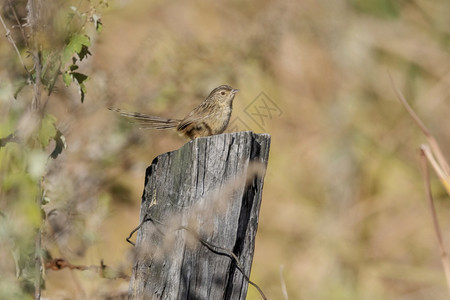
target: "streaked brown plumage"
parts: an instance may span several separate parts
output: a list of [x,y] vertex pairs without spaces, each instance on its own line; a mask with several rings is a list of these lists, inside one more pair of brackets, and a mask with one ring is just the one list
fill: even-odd
[[192,111],[183,119],[171,119],[138,113],[129,113],[116,108],[108,108],[116,112],[123,116],[131,119],[142,128],[165,129],[176,129],[180,134],[192,139],[223,133],[227,127],[232,113],[232,105],[235,95],[239,91],[227,85],[221,85],[213,90],[203,102]]

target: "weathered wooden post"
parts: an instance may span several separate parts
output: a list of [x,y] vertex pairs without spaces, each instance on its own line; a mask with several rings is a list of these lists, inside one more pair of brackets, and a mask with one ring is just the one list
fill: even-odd
[[255,134],[251,132],[238,132],[195,139],[178,150],[158,156],[147,169],[145,186],[141,206],[141,225],[137,237],[135,249],[136,256],[129,291],[130,299],[245,299],[253,255],[264,176],[267,163],[271,137],[267,134]]

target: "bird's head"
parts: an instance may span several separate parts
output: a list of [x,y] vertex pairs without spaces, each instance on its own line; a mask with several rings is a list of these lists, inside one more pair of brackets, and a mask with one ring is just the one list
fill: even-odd
[[231,104],[235,96],[235,94],[240,90],[236,89],[233,89],[231,86],[227,85],[222,85],[211,91],[211,92],[207,98],[207,100],[218,101],[216,102],[223,103],[229,103]]

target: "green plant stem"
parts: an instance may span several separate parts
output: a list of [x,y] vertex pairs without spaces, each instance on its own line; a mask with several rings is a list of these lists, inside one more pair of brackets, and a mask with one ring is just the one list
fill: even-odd
[[35,300],[39,300],[41,296],[41,285],[43,270],[41,255],[42,251],[41,252],[42,246],[42,225],[41,227],[43,221],[42,216],[42,195],[43,197],[42,188],[42,183],[43,182],[39,181],[38,186],[38,195],[36,199],[37,204],[39,211],[40,221],[39,223],[41,224],[38,228],[36,235],[35,242],[35,258],[34,256],[35,262]]
[[[35,80],[33,86],[33,97],[31,105],[31,109],[39,114],[40,106],[42,84],[41,80],[42,68],[42,61],[40,52],[39,33],[39,26],[38,22],[39,18],[39,8],[41,8],[42,4],[41,0],[28,0],[27,6],[28,12],[27,16],[29,25],[31,29],[30,35],[31,39],[31,47],[30,51],[34,62]],[[35,294],[34,296],[35,300],[41,299],[42,271],[41,248],[42,248],[41,231],[42,217],[41,213],[42,207],[42,183],[40,179],[38,183],[38,195],[36,200],[36,204],[39,210],[40,220],[40,224],[37,231],[35,241],[35,258],[34,256],[35,264]]]

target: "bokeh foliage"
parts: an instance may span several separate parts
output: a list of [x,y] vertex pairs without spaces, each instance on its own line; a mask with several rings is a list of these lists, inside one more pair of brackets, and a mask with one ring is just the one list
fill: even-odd
[[8,54],[3,59],[1,103],[2,111],[2,120],[0,124],[0,152],[1,206],[2,248],[2,286],[0,298],[11,299],[23,299],[41,295],[38,287],[45,287],[45,272],[42,267],[51,256],[47,249],[47,245],[41,242],[41,235],[53,234],[43,230],[47,223],[48,204],[51,200],[47,195],[47,176],[54,166],[53,162],[66,148],[65,138],[57,125],[58,119],[47,110],[56,85],[62,78],[67,88],[72,82],[76,83],[82,103],[86,92],[85,82],[89,76],[76,71],[80,64],[89,54],[90,39],[85,30],[89,22],[94,23],[94,30],[100,31],[101,23],[93,3],[86,2],[89,12],[80,12],[81,2],[76,7],[64,1],[48,3],[38,0],[29,1],[6,1],[1,8],[1,24],[6,33],[5,41],[0,48]]

